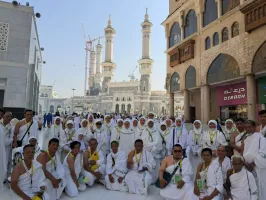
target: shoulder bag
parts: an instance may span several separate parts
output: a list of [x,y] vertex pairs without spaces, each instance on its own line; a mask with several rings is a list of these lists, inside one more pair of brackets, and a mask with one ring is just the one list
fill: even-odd
[[17,147],[21,147],[22,145],[23,140],[26,135],[29,131],[33,123],[33,120],[30,125],[23,136],[21,140],[17,140]]

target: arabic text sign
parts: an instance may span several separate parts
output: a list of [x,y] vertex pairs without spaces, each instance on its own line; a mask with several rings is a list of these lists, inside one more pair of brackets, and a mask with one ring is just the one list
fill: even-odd
[[226,86],[220,87],[217,88],[217,97],[218,104],[219,106],[230,105],[237,105],[246,104],[247,102],[247,97],[246,84],[245,82],[243,83],[239,83]]

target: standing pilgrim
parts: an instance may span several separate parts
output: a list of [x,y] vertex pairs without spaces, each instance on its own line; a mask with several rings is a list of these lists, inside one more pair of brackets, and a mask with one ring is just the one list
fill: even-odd
[[45,136],[43,139],[43,144],[42,146],[44,150],[46,150],[48,146],[48,142],[53,138],[55,138],[60,139],[60,135],[63,135],[64,134],[64,130],[63,130],[61,121],[60,116],[59,118],[58,116],[54,118],[54,124],[52,125],[48,124],[48,128],[45,131],[44,137]]
[[189,156],[188,156],[192,165],[194,174],[196,173],[197,167],[201,161],[201,155],[200,157],[201,151],[201,144],[203,133],[202,126],[202,122],[199,120],[195,120],[193,123],[193,131],[192,129],[189,133],[188,140]]
[[118,151],[118,147],[119,145],[117,141],[112,141],[111,144],[111,153],[107,156],[106,173],[105,180],[106,184],[106,188],[110,190],[123,191],[124,191],[124,178],[127,172],[127,158],[124,152],[122,151]]
[[141,117],[139,120],[137,128],[135,130],[135,138],[137,139],[141,139],[142,137],[143,130],[146,128],[146,121],[145,117]]
[[138,121],[135,117],[132,121],[132,129],[133,127],[135,134],[138,127]]
[[226,154],[225,147],[223,146],[219,146],[217,150],[217,153],[218,157],[213,161],[216,162],[217,162],[221,168],[223,176],[224,184],[226,181],[227,175],[227,171],[232,168],[231,162],[230,158],[226,156]]
[[167,128],[169,131],[172,131],[173,125],[173,123],[171,119],[167,118],[165,121]]
[[[2,192],[3,188],[3,182],[5,181],[7,172],[6,154],[5,149],[5,137],[3,133],[1,131],[0,133],[0,159],[2,162],[2,164],[0,166],[0,193]],[[0,109],[0,116],[1,114],[3,110]]]
[[227,146],[228,144],[223,134],[218,130],[217,129],[217,124],[216,120],[211,120],[208,122],[209,130],[205,132],[204,133],[202,139],[202,148],[208,148],[212,149],[212,157],[217,157],[217,150],[218,146],[223,145],[223,146]]
[[144,150],[145,150],[151,153],[152,157],[153,156],[156,163],[156,167],[155,169],[152,173],[153,181],[157,181],[156,180],[158,177],[158,173],[162,156],[161,157],[161,152],[163,148],[162,143],[162,139],[159,132],[156,128],[152,119],[149,119],[148,118],[146,130],[145,128],[142,135],[142,139],[144,144]]
[[128,188],[130,193],[141,195],[147,195],[148,186],[152,184],[152,178],[151,173],[155,170],[156,166],[155,162],[152,155],[147,151],[143,149],[143,141],[139,139],[135,141],[135,150],[131,151],[128,156],[127,165],[129,170],[130,170],[127,174],[125,178],[125,182]]
[[166,155],[167,157],[168,153],[167,146],[170,146],[170,144],[166,144],[169,142],[169,139],[171,131],[168,129],[166,124],[165,121],[161,123],[160,126],[159,131],[162,141],[162,147],[161,156],[162,160]]
[[106,115],[104,118],[104,124],[106,128],[107,132],[107,139],[106,150],[106,154],[107,156],[110,152],[110,147],[111,137],[112,131],[115,126],[115,125],[111,119],[112,119],[110,115]]
[[108,135],[106,127],[105,128],[102,124],[102,120],[100,119],[96,119],[95,122],[96,128],[94,130],[93,135],[94,133],[94,138],[96,139],[98,144],[97,147],[97,151],[102,150],[100,151],[104,154],[102,155],[106,155],[106,148],[108,141]]
[[169,136],[169,140],[167,144],[170,145],[167,147],[168,151],[168,155],[171,155],[173,146],[176,144],[180,144],[182,147],[184,155],[185,157],[186,153],[187,143],[188,133],[186,129],[183,125],[182,122],[182,118],[178,117],[180,118],[176,118],[175,123],[176,126],[172,129],[171,135]]
[[80,124],[80,116],[76,115],[75,114],[74,121],[75,126],[75,130],[76,132],[79,128]]
[[241,151],[241,147],[242,143],[244,140],[246,134],[245,125],[245,120],[241,118],[237,118],[235,122],[236,123],[237,131],[236,131],[233,133],[232,133],[230,141],[231,144],[230,144],[233,149],[233,154],[236,155],[240,155]]
[[5,161],[7,172],[5,177],[6,181],[11,172],[12,160],[12,150],[13,136],[12,127],[10,123],[10,122],[12,118],[12,113],[10,112],[5,112],[4,117],[3,115],[3,120],[4,121],[0,122],[0,134],[3,135],[4,139],[4,144],[6,156],[5,155],[6,161]]
[[123,123],[124,123],[122,119],[118,119],[117,122],[117,126],[112,130],[111,141],[115,141],[119,142],[120,138],[121,131],[123,127]]
[[27,142],[29,138],[30,137],[32,136],[37,137],[38,127],[38,123],[33,121],[33,111],[31,110],[26,110],[24,113],[24,115],[25,119],[24,119],[17,123],[17,124],[14,131],[14,135],[13,146],[16,147],[18,146],[19,147],[26,145]]
[[154,121],[154,125],[156,129],[159,129],[159,124],[160,126],[159,122],[157,122],[155,118],[155,114],[153,112],[149,112],[148,115],[148,119],[152,119]]
[[245,162],[245,164],[246,168],[254,174],[257,184],[259,192],[259,196],[260,200],[265,200],[266,198],[266,192],[265,188],[266,182],[265,176],[266,178],[266,139],[262,136],[260,132],[256,132],[256,124],[253,120],[248,120],[245,125],[246,125],[247,136],[243,144],[244,149],[243,151],[243,155]]
[[266,139],[266,110],[261,110],[259,113],[260,126],[257,127],[257,132],[261,132],[261,133]]
[[88,126],[91,131],[92,133],[93,131],[96,127],[95,126],[95,120],[93,115],[89,114],[88,117]]
[[88,143],[91,138],[93,138],[93,135],[89,126],[88,125],[88,121],[85,119],[84,118],[81,122],[81,128],[79,128],[77,132],[80,133],[80,132],[83,133],[84,137],[84,140],[86,148],[88,147]]
[[59,140],[56,138],[52,138],[49,142],[48,146],[48,150],[47,150],[43,152],[38,156],[37,161],[42,164],[42,168],[46,177],[45,183],[46,181],[47,191],[50,196],[50,200],[55,200],[60,199],[60,197],[66,185],[66,181],[64,178],[64,168],[62,164],[61,163],[60,158],[57,152],[59,147]]

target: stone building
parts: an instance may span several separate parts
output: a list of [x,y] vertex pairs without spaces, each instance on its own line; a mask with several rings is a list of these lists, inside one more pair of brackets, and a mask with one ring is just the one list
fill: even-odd
[[175,95],[180,93],[184,93],[184,111],[187,121],[191,121],[194,119],[200,119],[205,123],[211,119],[219,117],[223,120],[227,118],[234,118],[241,117],[256,120],[259,109],[265,109],[266,99],[266,7],[266,0],[169,0],[169,14],[162,24],[165,28],[165,33],[167,44],[166,48],[167,64],[167,72],[166,83],[170,98],[171,116],[174,112],[174,104],[173,100]]
[[15,1],[11,3],[0,1],[0,107],[1,107],[12,112],[14,117],[22,118],[25,109],[29,109],[38,110],[38,100],[42,66],[42,57],[36,22],[36,16],[40,17],[39,12],[35,15],[33,7],[28,4],[25,6],[19,4]]
[[[112,25],[111,17],[109,20],[107,26],[105,29],[105,58],[104,62],[101,62],[102,52],[102,47],[100,43],[96,47],[96,52],[92,54],[93,58],[90,60],[93,60],[91,77],[89,77],[90,89],[89,93],[90,95],[86,97],[73,97],[66,102],[66,107],[71,111],[73,105],[73,111],[80,112],[88,111],[93,112],[110,113],[114,112],[118,113],[143,114],[147,114],[147,112],[152,111],[160,116],[169,114],[169,97],[166,93],[166,91],[151,91],[151,77],[153,65],[153,61],[150,55],[150,48],[152,23],[150,22],[148,13],[146,12],[144,21],[141,25],[142,29],[142,57],[138,62],[139,66],[140,80],[135,79],[132,73],[130,81],[117,82],[113,80],[114,74],[117,67],[113,59],[114,47],[114,42],[113,40],[116,32]],[[175,115],[183,114],[183,95],[176,95],[175,100],[176,104],[175,109]],[[162,80],[162,84],[164,84],[164,80]]]

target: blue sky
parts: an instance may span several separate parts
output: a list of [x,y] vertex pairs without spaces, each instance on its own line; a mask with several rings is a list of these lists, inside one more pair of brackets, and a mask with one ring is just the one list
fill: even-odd
[[[55,82],[54,87],[57,93],[63,97],[68,97],[72,96],[72,92],[71,88],[76,88],[75,96],[82,96],[84,88],[85,46],[82,27],[83,22],[87,34],[93,38],[104,35],[104,28],[106,27],[109,15],[111,13],[113,26],[116,30],[116,35],[114,41],[114,61],[117,65],[116,73],[114,79],[116,81],[129,80],[128,75],[137,65],[137,60],[141,58],[142,53],[141,51],[142,39],[140,23],[143,23],[146,6],[149,10],[150,19],[153,24],[151,39],[151,56],[155,62],[153,67],[152,82],[152,90],[160,90],[164,89],[165,79],[166,60],[165,51],[166,44],[164,28],[160,23],[168,16],[168,0],[18,0],[22,5],[29,1],[31,6],[34,6],[35,12],[41,12],[41,18],[37,20],[38,29],[41,46],[44,47],[43,58],[47,63],[43,65],[42,80],[41,84],[46,85],[51,85]],[[139,73],[136,69],[135,76],[139,78]]]

